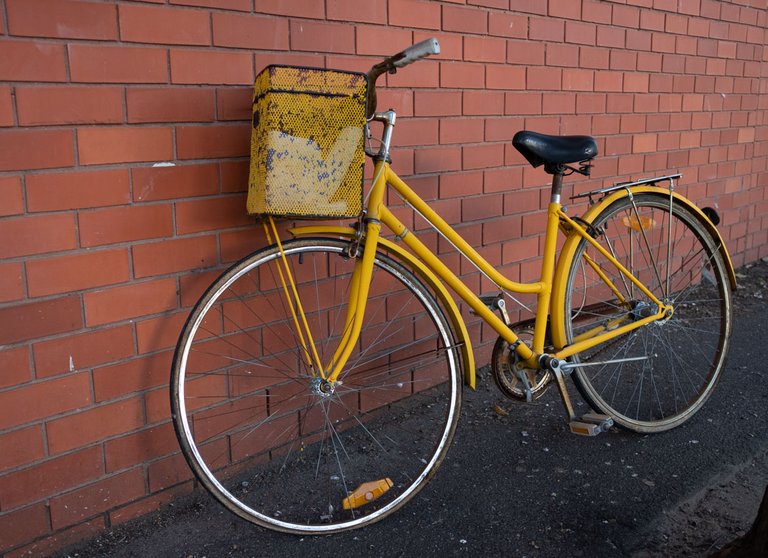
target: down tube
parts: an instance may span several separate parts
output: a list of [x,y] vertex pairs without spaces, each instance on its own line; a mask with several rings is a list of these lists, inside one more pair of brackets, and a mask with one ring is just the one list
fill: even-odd
[[[381,206],[379,216],[381,221],[393,232],[435,273],[468,304],[479,315],[510,344],[515,344],[519,339],[515,333],[483,303],[479,299],[452,271],[439,260],[432,251],[428,248],[391,213],[386,207]],[[534,354],[527,345],[521,342],[516,350],[521,357],[527,361],[533,358]]]

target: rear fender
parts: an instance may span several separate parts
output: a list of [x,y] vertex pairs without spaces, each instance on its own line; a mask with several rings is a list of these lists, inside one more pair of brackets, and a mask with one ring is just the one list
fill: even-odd
[[[564,307],[568,268],[581,238],[577,233],[571,233],[565,241],[559,257],[555,275],[551,305],[552,340],[556,349],[562,349],[566,344]],[[709,233],[717,246],[724,262],[731,289],[735,290],[737,286],[735,270],[726,246],[719,232],[707,215],[692,202],[680,194],[673,192],[672,195],[675,201],[683,206],[695,216]],[[612,193],[592,206],[588,210],[581,218],[585,222],[591,224],[599,214],[614,202],[628,195],[627,189],[622,189]],[[642,193],[655,194],[668,201],[670,194],[670,190],[653,186],[640,186],[630,188],[634,195]]]

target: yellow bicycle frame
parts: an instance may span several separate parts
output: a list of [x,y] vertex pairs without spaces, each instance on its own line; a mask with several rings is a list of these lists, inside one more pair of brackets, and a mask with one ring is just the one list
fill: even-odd
[[[422,273],[424,268],[438,277],[510,344],[525,363],[532,368],[539,367],[538,358],[544,353],[547,322],[551,323],[555,358],[563,359],[667,316],[673,309],[665,305],[639,280],[588,234],[584,226],[566,215],[559,201],[552,200],[548,205],[544,251],[540,279],[531,283],[520,283],[509,280],[496,270],[399,177],[386,162],[378,161],[374,170],[375,180],[369,195],[365,220],[365,231],[362,256],[356,262],[343,337],[331,361],[321,368],[323,377],[332,382],[337,380],[361,332],[375,255],[380,244],[390,250],[395,244],[380,237],[382,224],[416,255],[408,263],[423,262]],[[565,347],[563,296],[568,262],[576,245],[583,237],[658,307],[657,314],[616,327],[604,328]],[[423,217],[463,255],[503,291],[537,294],[537,303],[533,341],[531,346],[519,342],[519,337],[428,248],[384,204],[386,186],[391,186],[413,209]],[[295,236],[314,235],[353,236],[354,230],[337,227],[311,226],[295,228],[290,231]],[[556,267],[556,237],[562,222],[569,236]],[[454,325],[463,323],[456,306],[447,307]],[[632,190],[654,192],[670,196],[669,191],[651,186]],[[467,384],[474,386],[474,366],[471,362],[471,370],[465,371]],[[610,202],[628,193],[617,192],[606,198]],[[690,208],[695,208],[691,202],[675,194],[676,198]],[[733,274],[730,259],[721,243],[727,265]],[[600,212],[591,210],[585,217],[595,216]],[[466,342],[466,330],[462,329],[460,336]],[[696,210],[699,218],[708,221],[700,211]],[[554,291],[556,303],[550,304]],[[602,209],[606,202],[597,205]],[[710,222],[709,227],[717,233]]]

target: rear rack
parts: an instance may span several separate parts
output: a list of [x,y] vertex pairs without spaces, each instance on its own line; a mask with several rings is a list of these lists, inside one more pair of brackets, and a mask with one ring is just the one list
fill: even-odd
[[642,179],[635,181],[616,183],[612,186],[571,196],[571,199],[575,199],[580,198],[606,194],[618,190],[640,185],[655,184],[661,181],[668,180],[670,183],[670,188],[674,189],[674,180],[681,178],[682,174],[679,173],[675,174],[658,177]]

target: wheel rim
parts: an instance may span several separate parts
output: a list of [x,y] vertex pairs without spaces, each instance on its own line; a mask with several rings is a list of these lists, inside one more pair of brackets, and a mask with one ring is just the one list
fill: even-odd
[[[298,342],[292,319],[277,314],[288,311],[276,271],[278,253],[267,251],[250,264],[231,271],[202,301],[191,317],[176,354],[175,371],[177,429],[188,461],[203,485],[230,509],[249,520],[275,529],[302,533],[331,532],[360,526],[378,520],[401,506],[424,485],[441,461],[455,429],[459,403],[458,362],[447,323],[433,299],[407,271],[389,259],[378,259],[366,318],[370,323],[335,386],[313,376]],[[344,258],[345,243],[332,243],[319,248],[308,241],[297,241],[285,247],[321,361],[327,363],[344,328],[346,289],[354,261]],[[379,481],[381,488],[363,487],[361,499],[353,499],[350,511],[344,509],[344,497],[365,483]],[[262,292],[256,307],[252,294],[259,288]]]
[[[597,240],[651,289],[663,303],[672,305],[675,311],[669,319],[653,323],[581,354],[573,360],[585,363],[624,359],[622,363],[580,367],[576,372],[575,381],[583,395],[594,408],[613,417],[618,424],[637,431],[648,432],[665,430],[681,424],[701,407],[716,385],[726,354],[731,326],[731,304],[722,261],[716,246],[698,221],[687,210],[675,205],[670,217],[668,198],[635,196],[634,201],[622,198],[595,219],[594,226],[602,232]],[[565,325],[569,344],[596,326],[617,327],[656,313],[655,305],[584,241],[576,249],[567,285],[566,307],[575,310]],[[594,265],[612,278],[618,294],[610,290],[597,276]],[[584,257],[585,253],[593,260],[594,266]],[[647,360],[631,361],[625,359],[643,358]]]

